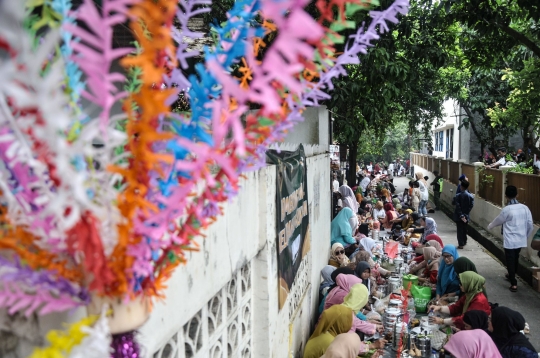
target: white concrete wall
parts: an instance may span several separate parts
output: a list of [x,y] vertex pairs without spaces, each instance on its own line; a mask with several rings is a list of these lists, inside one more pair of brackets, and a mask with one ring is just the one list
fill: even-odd
[[[305,258],[305,267],[301,268],[283,309],[278,311],[278,286],[275,203],[276,193],[276,166],[268,166],[256,172],[248,173],[242,182],[239,196],[224,206],[224,215],[206,231],[206,239],[198,240],[201,251],[188,254],[188,265],[178,268],[169,281],[165,300],[156,304],[149,321],[142,327],[140,340],[149,356],[161,347],[189,321],[233,276],[234,272],[248,262],[252,261],[252,353],[259,357],[287,357],[290,351],[301,352],[309,335],[318,302],[318,287],[320,280],[320,271],[327,262],[329,245],[331,200],[329,188],[330,168],[328,154],[307,158],[309,211],[311,235],[310,251]],[[293,335],[289,335],[289,329],[293,330]]]
[[[473,222],[492,234],[494,236],[501,240],[503,239],[500,228],[500,226],[490,230],[487,230],[487,226],[499,215],[502,209],[499,207],[483,199],[476,195],[475,200],[474,207],[470,215],[472,222]],[[540,259],[537,255],[537,251],[531,249],[530,244],[535,233],[540,228],[538,225],[534,225],[533,232],[528,239],[528,247],[522,250],[520,254],[538,266],[540,265]],[[441,194],[441,200],[450,205],[456,192],[457,186],[445,179],[443,187],[443,191]],[[429,184],[436,177],[426,169],[415,165],[415,172],[420,171],[429,176]]]
[[324,144],[329,145],[329,112],[325,106],[320,106],[318,107],[308,107],[302,114],[304,121],[297,124],[291,132],[286,137],[284,142],[298,144]]

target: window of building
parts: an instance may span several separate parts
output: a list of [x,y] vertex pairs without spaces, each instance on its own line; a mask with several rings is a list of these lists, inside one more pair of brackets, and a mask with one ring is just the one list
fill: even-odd
[[438,132],[439,136],[439,146],[438,151],[442,152],[443,150],[443,144],[444,130],[443,132],[442,130]]

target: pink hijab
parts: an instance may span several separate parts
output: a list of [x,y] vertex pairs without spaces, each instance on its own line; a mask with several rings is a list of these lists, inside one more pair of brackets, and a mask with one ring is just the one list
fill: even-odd
[[336,278],[336,285],[338,286],[331,290],[328,294],[325,302],[324,309],[325,310],[334,305],[343,303],[345,297],[349,292],[352,286],[359,283],[363,283],[361,279],[354,275],[339,274]]
[[497,347],[489,335],[485,331],[478,329],[473,330],[468,330],[455,333],[444,347],[445,350],[457,358],[502,358]]

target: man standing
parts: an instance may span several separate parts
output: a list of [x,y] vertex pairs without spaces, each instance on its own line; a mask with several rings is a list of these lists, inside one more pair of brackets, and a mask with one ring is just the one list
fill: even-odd
[[455,197],[455,201],[456,205],[454,213],[454,220],[457,226],[457,231],[458,249],[462,249],[467,243],[467,230],[468,224],[470,220],[470,213],[474,205],[474,199],[471,193],[468,191],[469,183],[468,181],[464,180],[461,185],[462,191]]
[[339,181],[337,179],[337,174],[334,173],[333,178],[333,183],[332,181],[333,188],[333,192],[338,192],[339,190],[340,184],[339,186]]
[[517,292],[517,281],[515,276],[520,254],[521,248],[527,247],[527,238],[531,235],[533,228],[533,224],[532,215],[528,207],[519,203],[516,199],[518,194],[516,186],[511,185],[506,187],[505,195],[508,201],[507,205],[495,219],[488,225],[488,230],[500,225],[502,225],[502,230],[504,241],[505,256],[508,273],[505,277],[511,282],[510,291]]
[[443,189],[443,177],[439,175],[439,171],[434,171],[433,173],[436,177],[430,185],[433,186],[434,197],[435,205],[435,210],[440,210],[440,196]]
[[389,175],[392,175],[392,182],[393,180],[394,172],[394,168],[395,166],[393,162],[390,162],[388,166],[388,169],[387,170]]

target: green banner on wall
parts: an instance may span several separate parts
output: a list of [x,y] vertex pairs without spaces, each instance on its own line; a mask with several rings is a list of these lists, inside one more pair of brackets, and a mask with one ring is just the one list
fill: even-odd
[[277,234],[277,244],[279,287],[279,309],[283,307],[294,281],[302,260],[310,249],[309,218],[307,187],[307,164],[303,146],[299,145],[298,149],[293,152],[283,151],[279,152],[272,150],[267,152],[268,160],[277,166],[277,178],[276,182],[277,188],[276,202]]

